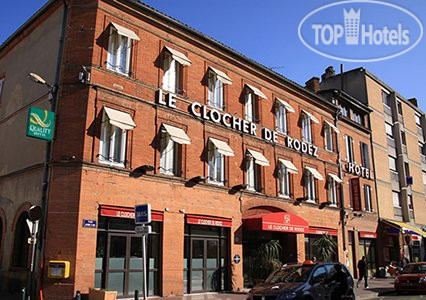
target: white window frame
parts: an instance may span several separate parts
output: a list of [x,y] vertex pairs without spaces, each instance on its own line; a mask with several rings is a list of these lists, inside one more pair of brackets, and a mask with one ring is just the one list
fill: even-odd
[[[389,108],[391,108],[390,103],[389,104],[387,103],[386,102],[387,99],[389,99],[389,103],[391,101],[390,97],[390,93],[386,92],[387,91],[382,90],[382,101],[385,106]],[[385,97],[386,94],[386,99]]]
[[426,185],[426,172],[424,171],[422,171],[423,184]]
[[330,206],[337,207],[337,184],[338,184],[334,179],[329,176],[328,177],[327,185],[328,197],[328,201],[330,202]]
[[401,200],[400,197],[400,193],[396,191],[392,191],[392,197],[393,203],[393,207],[401,208],[401,203],[400,205]]
[[255,159],[250,155],[246,154],[246,175],[247,189],[251,191],[256,191],[260,192],[259,175],[260,177],[259,171],[260,167],[255,163]]
[[276,127],[276,130],[284,134],[287,134],[287,110],[284,105],[276,103],[275,106]]
[[395,157],[389,156],[388,155],[389,168],[391,171],[396,172],[397,172],[397,159]]
[[256,122],[256,105],[257,97],[254,92],[248,89],[246,89],[245,98],[245,119],[250,122]]
[[394,139],[393,126],[393,125],[386,122],[385,123],[385,128],[386,136],[389,138]]
[[290,173],[287,168],[284,164],[280,162],[278,166],[279,166],[278,172],[279,188],[279,195],[280,197],[289,198],[290,196]]
[[[124,167],[125,165],[126,156],[127,134],[127,130],[124,130],[116,126],[111,124],[107,115],[105,111],[104,111],[102,116],[101,133],[99,158],[99,162],[120,167]],[[119,147],[119,153],[117,153],[117,147]]]
[[353,144],[353,138],[349,136],[346,135],[345,137],[346,155],[346,160],[351,163],[355,163],[354,151]]
[[373,212],[372,202],[371,195],[371,186],[368,185],[364,185],[364,193],[365,207],[365,211],[369,212]]
[[311,119],[307,114],[303,113],[302,114],[302,121],[301,119],[302,125],[302,140],[306,142],[311,143],[313,142],[312,133],[312,123]]
[[216,108],[220,110],[223,110],[224,106],[224,84],[217,74],[212,71],[208,71],[208,105],[209,105]]
[[179,172],[178,164],[179,157],[180,145],[172,140],[170,136],[166,131],[162,129],[160,133],[161,134],[160,141],[160,168],[159,170],[161,174],[173,176],[179,176],[178,172]]
[[328,151],[332,152],[334,151],[333,138],[333,130],[326,122],[324,125],[324,131],[325,149]]
[[316,188],[315,184],[316,184],[314,175],[309,172],[305,171],[304,177],[305,193],[307,201],[307,202],[316,203]]
[[116,29],[112,25],[110,28],[109,44],[108,46],[107,65],[107,69],[117,72],[124,75],[128,76],[130,72],[130,66],[132,43],[132,39],[124,35],[120,35]]
[[417,126],[420,127],[421,127],[421,115],[420,115],[416,113],[415,114],[415,121]]
[[166,91],[177,94],[181,91],[180,83],[181,69],[183,66],[176,60],[173,57],[170,53],[164,52],[163,68],[164,74],[163,72],[163,77],[162,88]]
[[217,147],[210,141],[209,140],[208,147],[208,182],[214,184],[220,185],[224,185],[225,181],[225,155],[224,155],[219,152]]

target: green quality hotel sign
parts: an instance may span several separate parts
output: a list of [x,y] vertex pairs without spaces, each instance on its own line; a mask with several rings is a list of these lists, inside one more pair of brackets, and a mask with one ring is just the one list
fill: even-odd
[[34,107],[30,107],[28,114],[26,136],[31,137],[42,139],[49,141],[52,140],[54,129],[54,118],[55,114],[52,112]]

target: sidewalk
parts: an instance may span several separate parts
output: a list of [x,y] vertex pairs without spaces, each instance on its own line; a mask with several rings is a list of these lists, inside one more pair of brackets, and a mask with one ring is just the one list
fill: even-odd
[[355,294],[357,299],[377,299],[379,295],[384,295],[393,291],[394,285],[393,287],[394,279],[395,278],[379,278],[375,279],[371,279],[368,281],[369,285],[369,289],[364,289],[363,286],[364,282],[363,281],[359,288],[356,288],[356,284],[357,280],[355,278]]

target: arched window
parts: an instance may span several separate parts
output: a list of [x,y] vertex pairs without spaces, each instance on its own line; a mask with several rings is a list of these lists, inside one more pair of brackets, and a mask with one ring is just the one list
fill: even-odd
[[30,236],[29,230],[26,221],[28,217],[28,212],[23,212],[16,223],[15,229],[14,240],[13,250],[12,257],[12,266],[17,267],[28,267],[28,256],[29,248],[28,239]]

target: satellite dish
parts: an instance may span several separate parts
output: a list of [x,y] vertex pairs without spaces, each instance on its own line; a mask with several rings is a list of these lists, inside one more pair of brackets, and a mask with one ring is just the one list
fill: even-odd
[[34,205],[32,206],[31,206],[28,212],[29,218],[30,221],[34,222],[40,220],[42,216],[42,208],[39,206]]

